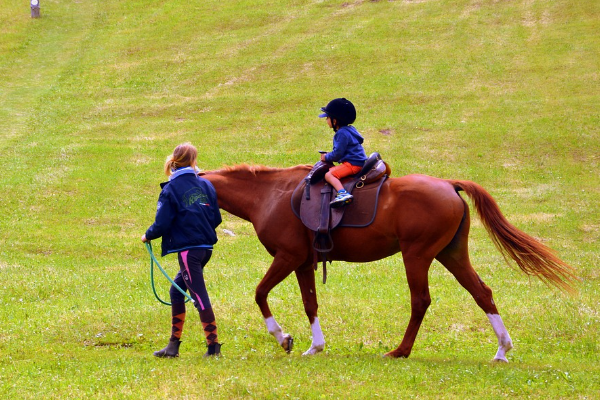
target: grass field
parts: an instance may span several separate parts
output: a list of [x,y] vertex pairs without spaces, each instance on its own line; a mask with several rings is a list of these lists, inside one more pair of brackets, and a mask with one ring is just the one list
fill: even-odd
[[[600,397],[600,298],[598,265],[600,261],[600,3],[595,0],[421,0],[407,1],[257,0],[188,2],[180,0],[41,0],[41,19],[31,19],[27,0],[3,0],[0,9],[0,161],[4,169],[0,184],[0,398],[42,398],[300,398],[516,398],[591,399]],[[254,298],[254,290],[271,262],[249,223],[225,213],[214,255],[205,274],[217,317],[224,356],[215,360],[201,359],[205,349],[198,316],[189,311],[179,360],[154,359],[152,352],[165,346],[170,330],[170,310],[154,300],[149,281],[149,259],[139,238],[153,221],[164,159],[177,144],[188,140],[200,147],[200,166],[206,170],[241,163],[284,167],[317,162],[317,150],[331,147],[331,132],[316,115],[332,97],[349,97],[358,107],[357,128],[365,135],[367,152],[379,151],[392,167],[394,176],[416,173],[478,182],[493,195],[509,220],[554,249],[581,277],[578,296],[566,296],[506,265],[474,215],[470,246],[473,264],[484,281],[494,290],[496,302],[515,345],[507,364],[491,364],[497,341],[484,313],[441,265],[434,262],[430,274],[432,303],[409,359],[391,360],[380,356],[400,343],[411,309],[401,255],[370,264],[333,263],[327,285],[318,285],[321,322],[327,343],[325,352],[313,357],[301,357],[312,339],[295,278],[284,281],[269,296],[274,316],[295,339],[295,352],[286,355],[267,332]],[[173,276],[177,269],[174,256],[161,260]],[[159,276],[159,292],[166,298],[168,283]]]

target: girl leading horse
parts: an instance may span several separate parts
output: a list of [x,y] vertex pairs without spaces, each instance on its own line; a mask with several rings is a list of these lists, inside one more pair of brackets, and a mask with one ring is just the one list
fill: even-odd
[[[336,228],[331,233],[334,246],[327,259],[351,262],[371,262],[402,252],[411,298],[411,316],[401,344],[385,356],[408,357],[427,309],[431,302],[428,284],[428,271],[435,258],[450,271],[486,314],[498,339],[498,349],[493,360],[507,362],[506,353],[514,346],[492,298],[492,291],[479,277],[470,263],[468,249],[470,218],[468,205],[457,192],[464,191],[473,203],[487,231],[507,261],[511,258],[526,274],[535,276],[566,291],[574,291],[571,285],[576,279],[572,268],[555,256],[552,250],[512,225],[506,220],[493,198],[479,185],[471,181],[447,180],[421,175],[411,175],[386,180],[381,189],[376,216],[372,224],[363,228]],[[306,228],[291,209],[291,195],[298,184],[307,174],[312,166],[300,166],[283,169],[254,166],[240,165],[202,174],[216,187],[220,208],[252,223],[260,241],[274,258],[270,267],[256,289],[255,299],[262,313],[268,330],[286,351],[290,352],[293,344],[291,335],[284,332],[271,313],[267,299],[269,292],[294,271],[297,277],[305,309],[312,331],[312,343],[305,355],[315,354],[323,350],[325,343],[317,314],[318,309],[314,270],[313,232]]]

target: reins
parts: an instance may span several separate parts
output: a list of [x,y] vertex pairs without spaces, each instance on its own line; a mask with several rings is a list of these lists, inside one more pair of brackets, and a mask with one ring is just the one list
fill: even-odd
[[193,304],[195,302],[188,293],[187,293],[173,281],[166,271],[162,267],[156,258],[153,252],[151,243],[149,241],[144,243],[150,256],[150,272],[151,284],[153,292],[155,296],[159,302],[165,305],[171,306],[172,304],[161,299],[157,293],[155,288],[154,277],[154,264],[158,265],[157,266],[163,274],[176,289],[184,295],[188,299],[184,302],[192,301]]

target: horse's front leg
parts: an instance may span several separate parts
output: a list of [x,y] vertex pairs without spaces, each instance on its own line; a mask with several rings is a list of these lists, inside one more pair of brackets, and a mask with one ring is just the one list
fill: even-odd
[[286,352],[291,352],[293,345],[293,339],[291,335],[284,333],[281,327],[273,317],[268,304],[267,298],[269,293],[273,288],[287,277],[293,270],[297,268],[298,262],[294,262],[293,257],[287,257],[277,254],[267,272],[257,287],[255,294],[255,300],[259,307],[264,318],[269,333],[273,335]]
[[270,334],[274,336],[278,342],[287,353],[290,353],[293,347],[293,339],[291,335],[283,332],[282,328],[276,321],[273,316],[265,317],[265,322],[268,330]]
[[385,356],[392,357],[400,357],[405,358],[409,356],[421,324],[431,301],[428,284],[428,272],[432,259],[413,256],[403,253],[403,257],[411,296],[411,314],[408,326],[405,332],[402,342],[398,348],[385,354]]
[[302,265],[296,272],[297,278],[301,292],[305,311],[310,323],[312,332],[312,342],[311,347],[302,355],[314,355],[324,350],[325,342],[324,338],[317,315],[318,306],[316,293],[315,278],[312,262],[309,262]]

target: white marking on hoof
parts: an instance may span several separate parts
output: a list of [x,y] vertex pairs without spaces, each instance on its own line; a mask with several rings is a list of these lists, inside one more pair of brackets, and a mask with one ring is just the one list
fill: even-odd
[[510,351],[513,347],[512,341],[508,337],[508,342],[502,343],[504,344],[499,344],[498,350],[494,358],[494,361],[499,362],[503,362],[508,363],[508,361],[505,355]]
[[315,355],[316,354],[323,351],[324,347],[324,345],[320,346],[316,346],[312,345],[311,346],[307,351],[303,353],[303,356]]
[[269,333],[274,336],[280,345],[283,345],[284,339],[284,335],[282,330],[280,326],[275,320],[272,316],[265,319],[265,322]]
[[304,356],[316,354],[323,351],[325,344],[324,337],[320,325],[318,317],[315,317],[314,321],[311,325],[312,337],[312,342],[311,346],[307,351],[303,353]]
[[498,339],[498,350],[494,358],[494,361],[499,362],[503,362],[508,363],[506,355],[513,347],[512,341],[506,329],[500,316],[496,314],[487,314],[489,320]]

